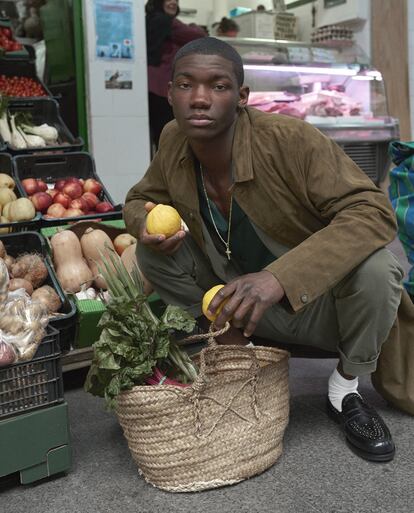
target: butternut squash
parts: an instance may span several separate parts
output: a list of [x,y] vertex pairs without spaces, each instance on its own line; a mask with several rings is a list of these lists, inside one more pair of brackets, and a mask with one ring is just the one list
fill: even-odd
[[112,267],[109,253],[117,257],[112,241],[108,235],[103,230],[91,228],[88,228],[84,233],[80,239],[80,242],[83,254],[94,276],[94,286],[99,289],[107,290],[107,285],[104,279],[99,272],[99,267],[104,268],[104,265],[102,261],[102,255],[106,261]]
[[62,287],[66,292],[75,293],[80,291],[82,287],[88,288],[92,284],[93,278],[93,274],[82,255],[82,251],[80,242],[76,234],[69,230],[64,230],[55,234],[51,239],[51,245],[53,252],[53,258],[56,270],[57,277]]

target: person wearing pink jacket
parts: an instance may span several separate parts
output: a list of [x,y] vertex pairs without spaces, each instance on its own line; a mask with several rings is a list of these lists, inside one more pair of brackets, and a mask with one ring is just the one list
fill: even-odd
[[165,124],[174,118],[172,110],[167,99],[167,86],[172,74],[172,65],[176,52],[184,45],[193,40],[207,35],[203,29],[195,25],[186,25],[176,18],[179,13],[178,0],[148,0],[145,7],[146,13],[146,31],[147,51],[149,114],[151,138],[151,144],[157,148],[160,135]]

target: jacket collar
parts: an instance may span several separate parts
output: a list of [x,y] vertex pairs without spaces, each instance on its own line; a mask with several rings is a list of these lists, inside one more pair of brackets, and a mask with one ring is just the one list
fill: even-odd
[[[252,139],[252,130],[250,117],[247,109],[242,109],[237,120],[233,144],[232,152],[233,170],[235,182],[243,182],[251,180],[254,178],[252,159],[252,149],[249,143]],[[187,139],[186,139],[178,158],[180,164],[185,166],[193,162],[194,155]]]

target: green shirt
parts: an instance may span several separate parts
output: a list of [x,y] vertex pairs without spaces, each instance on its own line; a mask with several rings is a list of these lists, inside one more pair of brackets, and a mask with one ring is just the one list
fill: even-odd
[[[231,258],[243,274],[259,272],[276,259],[259,238],[248,217],[233,197],[232,206],[232,213],[230,241]],[[219,252],[223,253],[225,248],[224,244],[218,238],[211,218],[202,184],[200,173],[196,166],[197,185],[201,215],[218,248]],[[214,222],[222,238],[227,242],[228,232],[228,220],[224,218],[220,211],[214,202],[209,199],[211,211],[214,218]]]

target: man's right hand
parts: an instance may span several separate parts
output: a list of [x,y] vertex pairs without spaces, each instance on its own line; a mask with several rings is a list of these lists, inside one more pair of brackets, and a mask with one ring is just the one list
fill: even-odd
[[[146,218],[141,225],[139,233],[139,239],[140,243],[148,246],[155,251],[161,252],[166,255],[170,255],[177,251],[183,242],[183,241],[187,233],[183,230],[179,230],[176,234],[168,238],[162,234],[149,234],[146,229]],[[145,209],[149,212],[157,205],[151,202],[147,202],[145,205]]]

